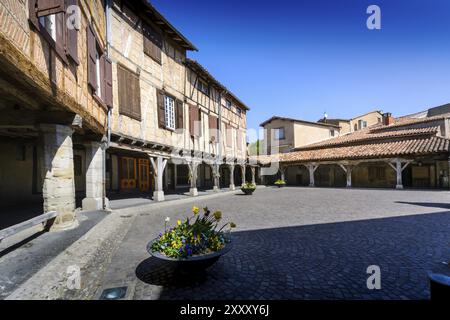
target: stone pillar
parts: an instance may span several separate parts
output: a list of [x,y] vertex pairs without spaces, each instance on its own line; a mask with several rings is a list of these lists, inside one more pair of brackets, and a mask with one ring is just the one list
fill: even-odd
[[41,135],[43,141],[44,157],[43,165],[44,175],[43,187],[42,189],[44,202],[43,209],[45,213],[53,211],[57,211],[58,215],[50,229],[52,231],[64,230],[76,227],[78,223],[75,216],[75,193],[72,136],[73,130],[70,126],[58,125],[40,125]]
[[310,164],[306,167],[308,167],[309,173],[310,182],[309,186],[311,187],[315,187],[315,183],[314,174],[318,167],[318,165]]
[[230,190],[234,191],[235,189],[234,176],[234,172],[235,166],[234,164],[230,164],[229,166],[230,174],[230,187],[229,185]]
[[243,186],[246,182],[246,168],[245,164],[241,166],[241,176],[242,184]]
[[213,188],[214,192],[219,192],[220,190],[220,169],[220,165],[216,163],[217,164],[213,164],[212,167],[214,182],[214,186]]
[[198,196],[197,182],[198,170],[199,163],[197,162],[193,161],[188,163],[189,170],[190,174],[190,188],[189,192],[191,196]]
[[[104,151],[101,147],[101,142],[92,142],[86,145],[86,197],[82,201],[82,207],[84,211],[90,210],[90,211],[103,209],[103,185],[104,155]],[[109,199],[105,198],[105,205],[107,209],[109,206],[108,200]]]
[[396,161],[396,168],[397,182],[396,189],[403,189],[402,176],[402,164],[400,160],[398,158]]
[[252,180],[252,184],[256,185],[256,173],[255,171],[256,169],[253,165],[251,168]]
[[150,159],[153,168],[155,181],[155,190],[153,194],[153,200],[159,202],[164,201],[163,181],[164,171],[167,164],[167,159],[163,159],[161,156],[157,156],[159,157],[156,157],[156,162],[152,156]]

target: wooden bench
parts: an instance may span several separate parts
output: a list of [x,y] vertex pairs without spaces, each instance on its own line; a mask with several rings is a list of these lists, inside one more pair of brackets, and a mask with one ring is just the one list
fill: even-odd
[[38,216],[29,220],[23,222],[12,226],[2,230],[0,230],[0,242],[5,239],[13,235],[42,223],[45,223],[52,219],[56,218],[58,214],[57,213],[56,211],[52,211]]

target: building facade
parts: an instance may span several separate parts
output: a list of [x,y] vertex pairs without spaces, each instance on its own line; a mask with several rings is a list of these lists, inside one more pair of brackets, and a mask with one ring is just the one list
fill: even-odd
[[264,144],[263,149],[267,154],[282,153],[290,152],[292,149],[301,147],[310,144],[326,140],[341,135],[341,128],[338,124],[330,123],[313,122],[283,117],[275,116],[260,124],[260,126],[264,128]]
[[434,116],[392,118],[392,114],[386,113],[381,122],[346,135],[294,149],[292,152],[271,156],[260,157],[261,164],[267,165],[276,160],[280,168],[278,174],[274,177],[265,177],[266,182],[281,178],[291,185],[334,187],[364,187],[436,189],[449,189],[450,114],[446,113]]
[[[105,14],[102,1],[55,1],[11,1],[1,0],[0,5],[0,66],[1,95],[0,108],[2,113],[0,135],[0,195],[4,213],[17,204],[30,210],[21,215],[8,214],[1,219],[7,226],[42,213],[56,211],[58,215],[52,226],[53,230],[76,226],[75,209],[77,205],[75,196],[77,184],[82,183],[84,191],[82,198],[85,203],[95,203],[102,198],[102,180],[96,170],[103,167],[101,141],[107,130],[108,111],[112,104],[111,97],[110,64],[106,57]],[[80,163],[79,152],[85,153],[86,163]],[[83,173],[83,180],[78,178]]]

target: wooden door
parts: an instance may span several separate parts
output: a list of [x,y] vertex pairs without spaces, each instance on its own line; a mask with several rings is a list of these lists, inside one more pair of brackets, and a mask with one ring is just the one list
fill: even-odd
[[136,174],[136,159],[127,157],[122,157],[121,160],[121,174],[120,183],[121,189],[132,189],[136,188],[137,183]]
[[150,190],[150,186],[149,169],[150,164],[148,159],[139,159],[139,190],[142,192],[147,192]]

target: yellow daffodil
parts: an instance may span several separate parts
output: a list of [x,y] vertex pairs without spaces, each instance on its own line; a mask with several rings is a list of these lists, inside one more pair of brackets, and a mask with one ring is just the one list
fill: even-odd
[[178,227],[179,226],[182,224],[181,220],[178,220],[177,223]]
[[197,215],[199,212],[199,208],[195,206],[192,208],[192,212],[195,214],[193,215]]
[[222,218],[222,212],[220,211],[215,211],[217,212],[213,212],[215,213],[213,214],[215,219],[218,221]]

